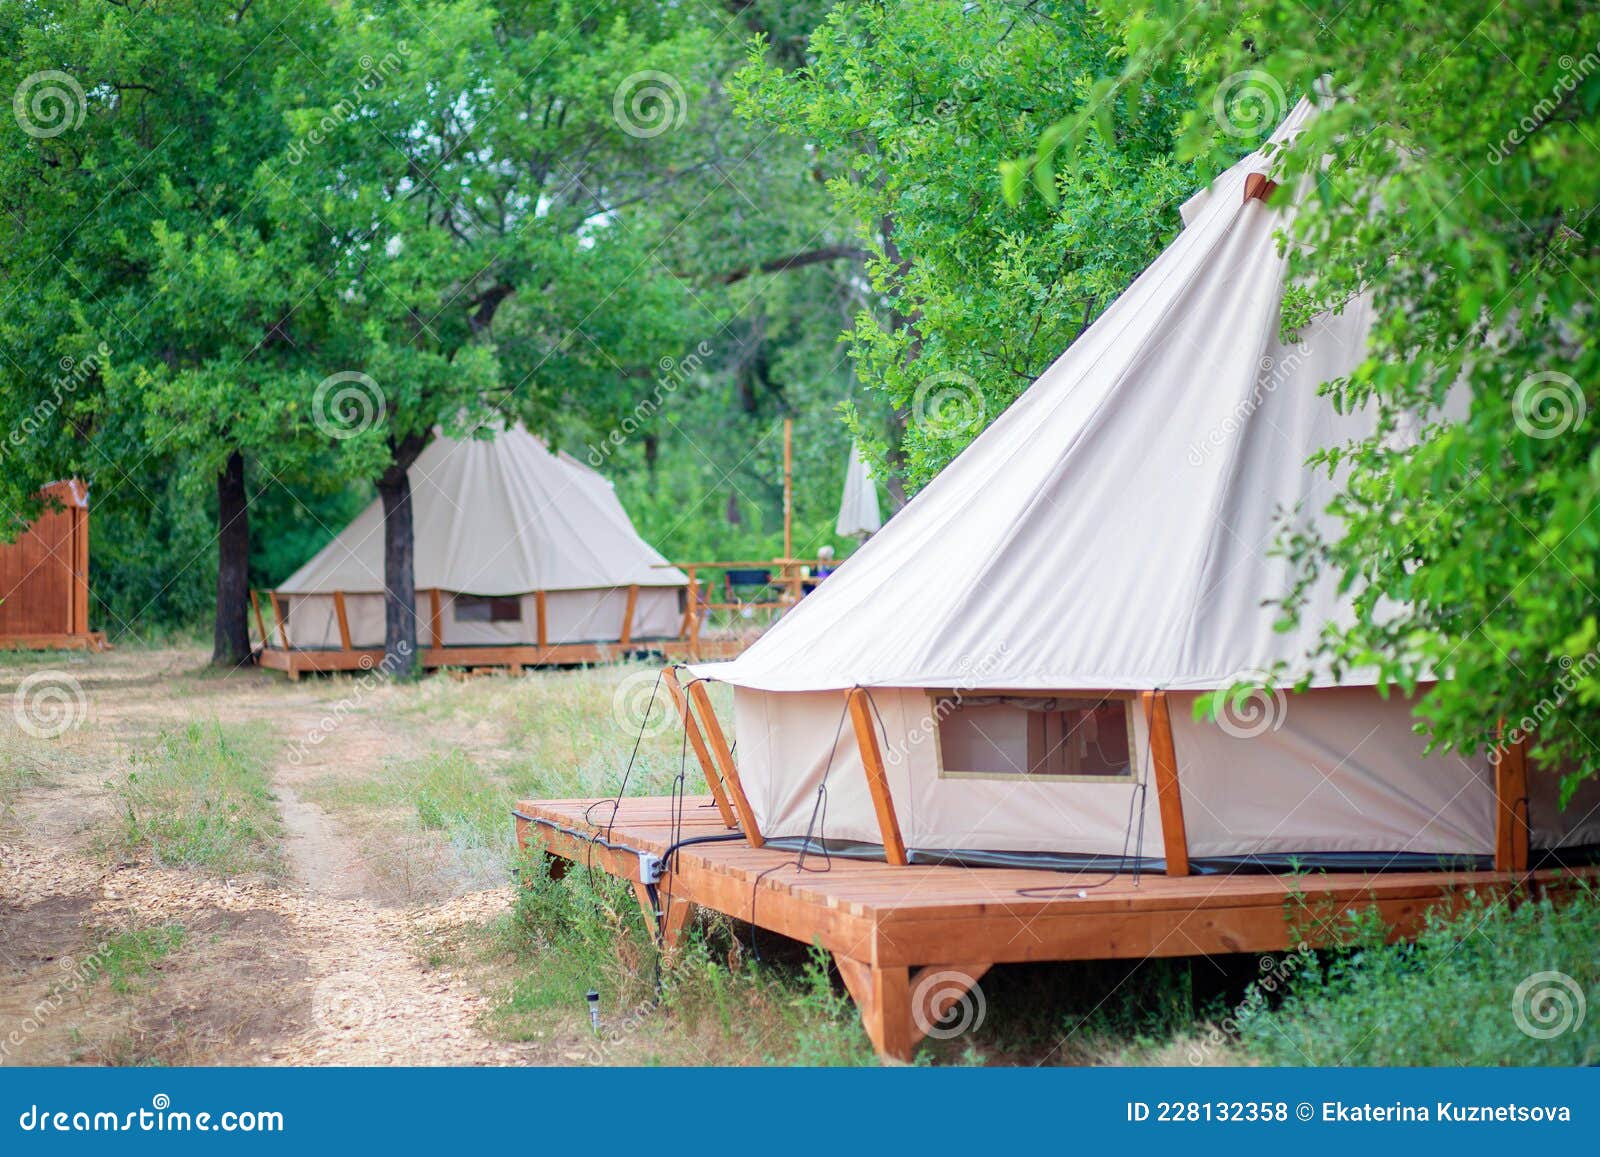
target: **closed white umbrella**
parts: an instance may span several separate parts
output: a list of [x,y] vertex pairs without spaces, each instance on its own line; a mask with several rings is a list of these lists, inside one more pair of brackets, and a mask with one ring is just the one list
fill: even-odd
[[861,457],[858,443],[852,441],[839,514],[836,525],[836,533],[843,537],[865,538],[877,532],[882,525],[877,489],[868,467]]

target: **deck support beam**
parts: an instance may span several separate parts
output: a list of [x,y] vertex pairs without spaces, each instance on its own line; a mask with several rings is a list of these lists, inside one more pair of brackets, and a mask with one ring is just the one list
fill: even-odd
[[1153,691],[1142,694],[1155,782],[1163,831],[1165,870],[1168,876],[1188,876],[1190,872],[1185,825],[1168,701],[1165,691]]
[[903,865],[908,862],[905,844],[899,827],[875,726],[868,691],[857,686],[849,692],[849,709],[879,827],[886,860],[889,864]]
[[726,786],[744,835],[752,847],[762,847],[765,841],[755,820],[751,806],[742,785],[731,750],[702,680],[696,679],[689,684],[688,693],[697,711],[712,754]]
[[677,710],[689,743],[700,765],[725,826],[732,829],[737,827],[737,821],[728,799],[720,776],[678,677],[676,667],[668,666],[663,669],[662,676]]

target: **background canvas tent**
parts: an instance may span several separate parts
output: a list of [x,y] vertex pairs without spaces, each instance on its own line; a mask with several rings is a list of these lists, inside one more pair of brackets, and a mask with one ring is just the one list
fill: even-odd
[[[574,458],[553,452],[520,427],[499,433],[491,440],[460,440],[439,436],[424,450],[410,470],[415,532],[415,577],[423,642],[445,647],[546,646],[633,642],[678,636],[683,619],[686,577],[639,537],[607,479]],[[288,646],[297,650],[375,648],[384,644],[384,535],[381,503],[376,501],[272,594],[286,628]],[[285,640],[276,633],[271,642],[282,649]]]
[[[1186,228],[1120,299],[985,432],[813,595],[734,662],[691,666],[694,676],[733,684],[738,772],[759,836],[881,847],[883,855],[979,861],[1052,856],[1188,870],[1189,862],[1377,866],[1489,859],[1511,866],[1535,849],[1600,843],[1600,795],[1557,810],[1550,775],[1524,790],[1522,749],[1510,747],[1504,760],[1425,753],[1407,699],[1380,697],[1370,673],[1307,670],[1303,660],[1323,624],[1348,613],[1331,575],[1312,589],[1299,629],[1279,633],[1272,601],[1290,589],[1291,564],[1271,551],[1287,516],[1321,526],[1336,483],[1304,463],[1316,450],[1369,432],[1372,413],[1339,414],[1315,389],[1361,361],[1372,312],[1365,299],[1313,320],[1288,342],[1279,333],[1287,261],[1276,238],[1292,211],[1267,204],[1272,152],[1312,114],[1302,102],[1263,150],[1248,156],[1185,207]],[[1314,688],[1295,696],[1262,693],[1219,722],[1194,720],[1195,699],[1208,690],[1236,685],[1282,662]]]
[[860,456],[858,443],[852,440],[836,529],[838,536],[864,539],[879,531],[882,522],[876,485],[867,466]]
[[106,645],[103,633],[89,631],[88,540],[88,491],[84,483],[75,480],[55,483],[45,488],[42,494],[60,504],[61,510],[47,509],[10,544],[0,544],[0,648],[26,648],[101,649]]

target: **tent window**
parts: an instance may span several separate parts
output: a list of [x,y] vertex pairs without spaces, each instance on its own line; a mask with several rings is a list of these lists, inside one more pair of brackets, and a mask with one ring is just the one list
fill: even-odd
[[1072,782],[1126,781],[1132,779],[1135,746],[1131,732],[1130,696],[1069,697],[1026,697],[970,693],[934,695],[941,776],[963,778],[1014,778]]
[[518,622],[522,619],[521,600],[515,597],[485,597],[465,595],[457,595],[453,601],[455,622]]

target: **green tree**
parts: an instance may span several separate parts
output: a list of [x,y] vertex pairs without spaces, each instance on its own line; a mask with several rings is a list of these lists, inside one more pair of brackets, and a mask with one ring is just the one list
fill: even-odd
[[1178,227],[1176,207],[1192,189],[1192,176],[1171,154],[1183,88],[1178,80],[1154,83],[1148,99],[1128,105],[1117,131],[1056,181],[1056,205],[1034,200],[1008,206],[999,195],[1000,164],[1030,147],[1045,127],[1082,109],[1096,79],[1112,67],[1119,45],[1115,28],[1081,5],[983,0],[959,6],[927,0],[837,4],[810,39],[806,64],[788,68],[765,58],[761,43],[734,84],[735,101],[749,116],[807,142],[839,208],[873,256],[847,339],[861,382],[881,400],[876,407],[851,407],[851,422],[885,477],[898,473],[913,488],[928,480],[1012,401],[1142,269]]
[[[1097,91],[1133,101],[1150,70],[1182,58],[1192,71],[1197,99],[1187,119],[1185,149],[1214,168],[1271,129],[1296,93],[1323,91],[1322,109],[1282,158],[1286,179],[1303,197],[1294,221],[1293,269],[1308,280],[1299,313],[1370,292],[1379,318],[1365,363],[1324,388],[1333,406],[1373,408],[1381,420],[1374,436],[1320,456],[1324,466],[1349,471],[1336,507],[1344,530],[1330,540],[1285,539],[1303,574],[1335,572],[1355,597],[1355,623],[1326,629],[1322,652],[1340,667],[1372,665],[1404,689],[1438,676],[1419,709],[1437,744],[1468,751],[1497,744],[1500,724],[1531,739],[1536,762],[1568,771],[1567,789],[1600,767],[1600,628],[1595,593],[1600,585],[1600,459],[1593,428],[1600,364],[1592,321],[1600,278],[1600,7],[1592,3],[1470,0],[1450,5],[1354,3],[1332,15],[1294,3],[1221,2],[1201,9],[1164,5],[1149,13],[1119,1],[1107,6],[1128,18],[1129,62]],[[1093,132],[1068,120],[1033,160],[1087,146]]]
[[[217,535],[195,552],[175,549],[164,559],[168,579],[152,599],[217,557],[213,660],[231,666],[250,658],[247,609],[250,553],[246,460],[268,475],[307,467],[307,444],[293,436],[293,413],[305,388],[305,333],[295,306],[314,288],[315,270],[296,235],[274,229],[259,166],[289,143],[273,82],[284,60],[316,42],[325,12],[293,0],[228,3],[110,5],[65,1],[10,5],[0,12],[0,33],[13,48],[0,65],[0,90],[14,94],[14,123],[0,133],[0,192],[8,232],[0,259],[9,293],[0,330],[0,404],[13,421],[52,402],[57,358],[74,359],[73,386],[55,421],[35,432],[7,484],[23,491],[68,472],[89,477],[99,501],[148,506],[156,502],[217,503]],[[165,471],[176,471],[184,485],[168,487]]]

